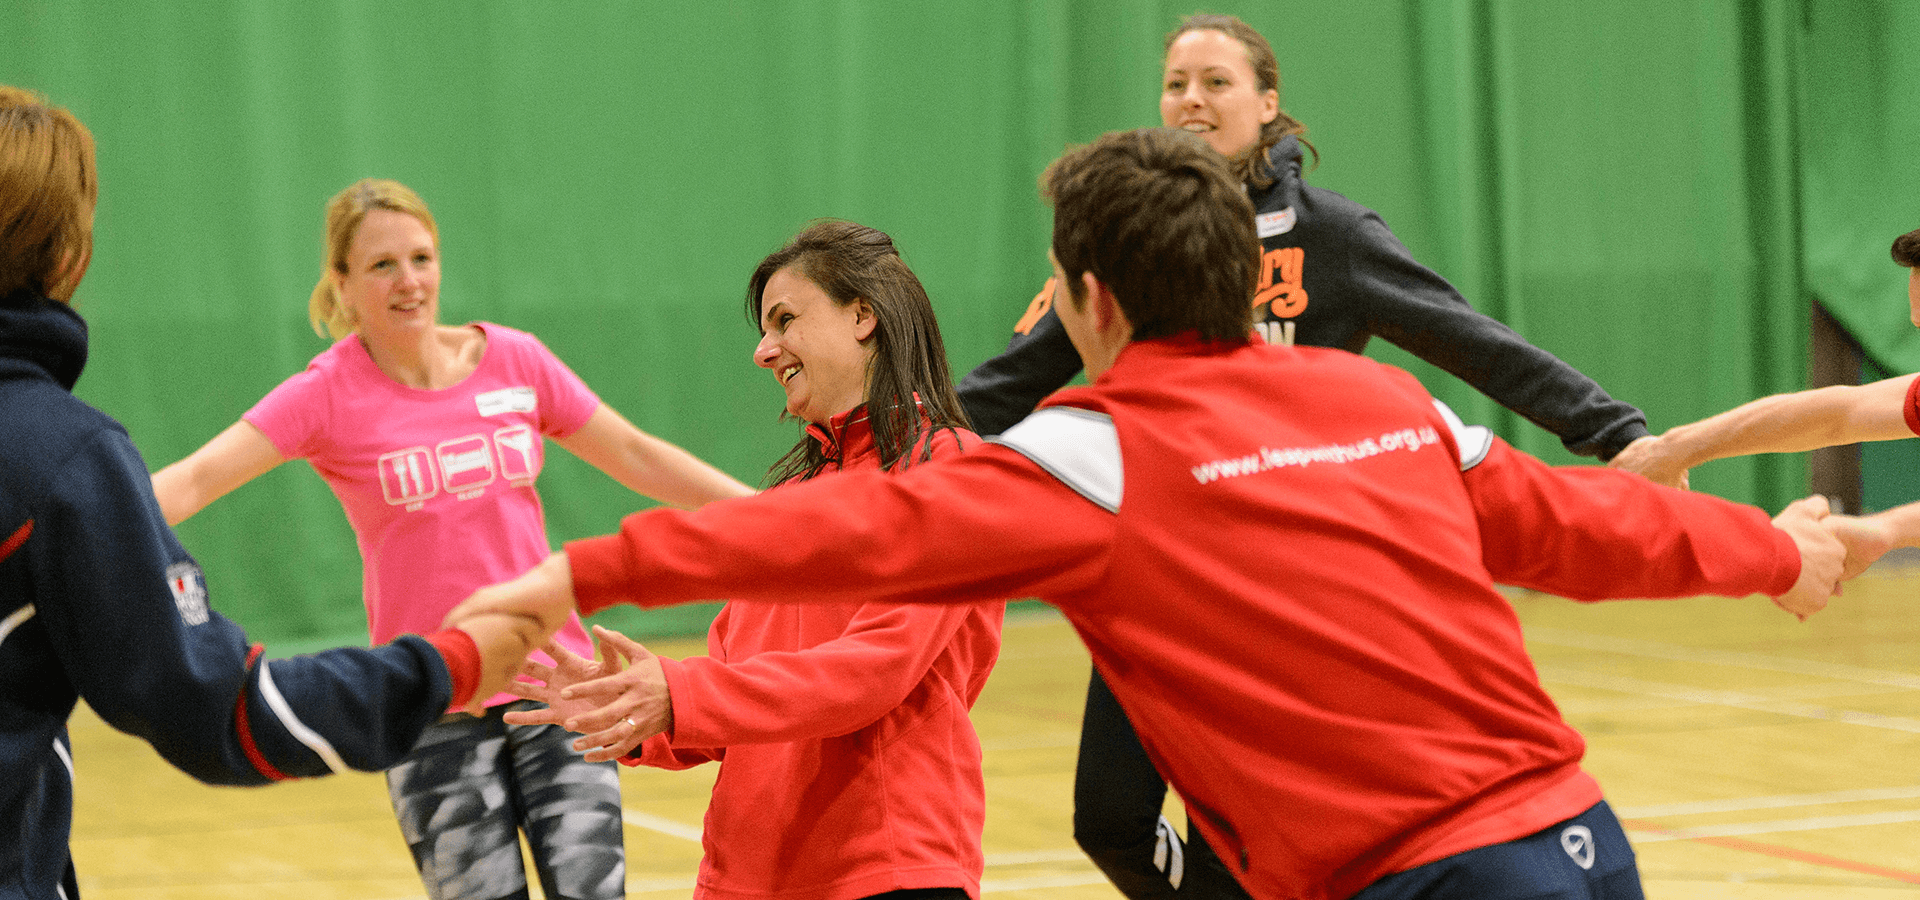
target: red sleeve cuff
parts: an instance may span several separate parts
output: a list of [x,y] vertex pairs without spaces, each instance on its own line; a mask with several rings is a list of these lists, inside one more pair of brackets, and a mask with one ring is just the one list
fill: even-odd
[[616,533],[566,543],[564,547],[568,559],[578,613],[583,618],[626,600],[622,575],[626,567],[626,550],[622,534]]
[[1799,578],[1802,561],[1798,546],[1790,535],[1769,523],[1773,535],[1777,553],[1781,561],[1765,591],[1768,596],[1776,597],[1788,592]]
[[446,629],[425,637],[438,650],[448,668],[452,681],[452,697],[449,708],[463,707],[471,701],[479,682],[481,665],[480,654],[476,644],[470,634],[458,629]]

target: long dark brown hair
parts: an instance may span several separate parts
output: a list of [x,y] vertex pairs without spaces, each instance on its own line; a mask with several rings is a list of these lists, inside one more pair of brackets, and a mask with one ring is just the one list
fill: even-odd
[[[956,430],[970,427],[955,391],[943,343],[929,297],[886,233],[847,221],[823,220],[809,226],[759,263],[750,280],[744,311],[757,331],[761,327],[762,299],[767,282],[779,270],[793,268],[841,306],[863,299],[876,316],[866,379],[865,405],[883,469],[930,458],[930,441],[914,461],[912,451],[928,435],[941,428]],[[814,477],[835,461],[804,427],[799,442],[770,468],[766,483],[772,485]]]
[[[1276,55],[1267,40],[1254,28],[1234,15],[1199,13],[1187,17],[1165,38],[1162,57],[1179,37],[1191,31],[1215,30],[1235,39],[1245,48],[1257,81],[1257,90],[1279,92],[1281,85]],[[1318,150],[1304,137],[1308,127],[1281,108],[1273,121],[1264,123],[1255,145],[1230,159],[1231,169],[1240,181],[1258,188],[1270,187],[1276,177],[1267,164],[1267,154],[1272,147],[1288,135],[1294,135],[1313,157],[1313,165],[1317,166],[1320,158]]]

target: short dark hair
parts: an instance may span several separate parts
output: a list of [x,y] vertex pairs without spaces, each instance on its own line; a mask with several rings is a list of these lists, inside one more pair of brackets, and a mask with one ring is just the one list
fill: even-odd
[[1223,158],[1196,135],[1173,129],[1155,128],[1106,134],[1091,144],[1069,150],[1042,174],[1042,194],[1055,208],[1052,247],[1076,309],[1085,302],[1080,275],[1089,271],[1112,290],[1133,328],[1137,340],[1197,331],[1203,340],[1244,341],[1249,337],[1261,248],[1255,229],[1253,207]]
[[1920,268],[1920,228],[1900,236],[1895,239],[1891,247],[1891,254],[1894,261],[1905,268]]
[[[969,423],[958,398],[930,298],[885,232],[851,222],[824,219],[809,226],[760,263],[751,277],[744,310],[757,330],[761,325],[762,301],[767,282],[779,271],[790,267],[822,290],[839,307],[863,299],[876,316],[865,403],[882,468],[908,467],[916,445],[922,447],[921,460],[930,458],[931,444],[922,440],[938,429],[966,429]],[[771,468],[766,483],[775,484],[814,477],[830,463],[817,440],[803,430],[800,441]]]

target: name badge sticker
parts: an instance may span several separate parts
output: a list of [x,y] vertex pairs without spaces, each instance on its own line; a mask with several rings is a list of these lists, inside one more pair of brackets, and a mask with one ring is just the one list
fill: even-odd
[[1292,230],[1296,222],[1296,214],[1294,208],[1290,206],[1284,209],[1270,213],[1256,215],[1256,224],[1258,236],[1264,238],[1286,233]]
[[478,413],[482,416],[492,416],[513,413],[530,413],[536,409],[537,401],[535,392],[531,387],[519,386],[480,393],[475,397]]

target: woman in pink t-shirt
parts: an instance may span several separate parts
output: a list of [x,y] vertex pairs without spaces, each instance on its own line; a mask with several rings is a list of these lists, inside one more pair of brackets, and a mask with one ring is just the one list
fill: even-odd
[[[984,801],[981,750],[968,714],[998,656],[1004,603],[949,607],[861,602],[799,606],[734,601],[727,604],[709,628],[707,656],[657,660],[638,644],[602,629],[609,655],[635,661],[609,682],[579,686],[583,699],[512,716],[512,721],[563,722],[588,733],[589,757],[678,770],[717,760],[720,767],[706,815],[696,900],[966,900],[979,897]],[[762,262],[750,282],[747,311],[762,335],[753,360],[776,376],[786,395],[786,412],[805,423],[799,443],[773,467],[768,480],[781,484],[865,469],[901,470],[976,445],[955,395],[931,302],[885,233],[856,224],[827,220],[808,228]],[[560,671],[536,665],[549,686],[517,685],[525,696],[541,698],[603,670],[562,646]]]
[[[202,448],[152,477],[168,524],[177,524],[228,492],[290,459],[305,458],[332,488],[353,526],[363,562],[363,591],[373,642],[435,630],[446,612],[476,588],[524,572],[550,553],[536,482],[547,437],[638,493],[687,508],[752,489],[625,421],[531,334],[489,323],[438,324],[439,255],[436,225],[423,200],[399,182],[367,178],[342,191],[327,206],[327,262],[308,309],[316,330],[338,340]],[[524,830],[545,892],[551,899],[624,897],[624,862],[617,771],[610,763],[584,761],[557,727],[506,724],[504,710],[532,705],[502,693],[490,699],[487,716],[451,713],[427,731],[408,759],[386,773],[393,804],[430,897],[440,900],[526,896],[518,833]],[[561,632],[560,645],[590,657],[591,644],[577,620]]]

